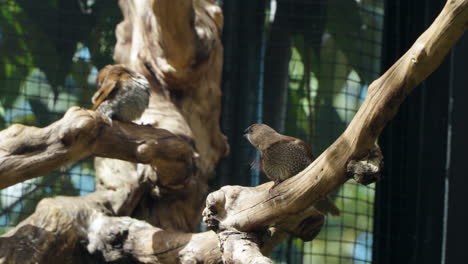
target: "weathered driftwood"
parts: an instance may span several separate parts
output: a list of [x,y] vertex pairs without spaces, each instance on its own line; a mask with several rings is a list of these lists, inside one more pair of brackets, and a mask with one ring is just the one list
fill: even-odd
[[166,231],[148,224],[147,222],[128,217],[116,217],[110,208],[98,204],[105,202],[114,195],[109,191],[99,191],[83,197],[59,197],[42,200],[33,215],[19,225],[5,236],[0,237],[0,263],[90,263],[94,261],[132,261],[136,263],[176,263],[178,258],[183,263],[196,263],[200,261],[207,263],[219,263],[221,256],[217,243],[217,235],[213,232],[207,232],[196,234]]
[[[222,47],[219,37],[222,26],[222,16],[219,8],[208,0],[155,0],[151,1],[120,1],[125,18],[117,30],[116,60],[144,74],[150,81],[153,92],[150,105],[140,121],[154,128],[114,122],[112,127],[101,116],[84,110],[72,109],[67,114],[84,115],[68,128],[48,126],[49,136],[41,140],[50,145],[24,144],[22,149],[2,148],[3,157],[0,164],[13,172],[17,168],[5,161],[16,158],[8,153],[24,154],[29,152],[30,162],[34,161],[34,154],[45,154],[44,166],[36,165],[36,175],[71,161],[81,155],[99,154],[129,161],[102,159],[96,160],[97,191],[84,197],[57,197],[41,201],[33,214],[12,230],[0,237],[0,263],[88,263],[92,261],[104,261],[154,263],[219,263],[222,259],[236,263],[271,263],[259,253],[267,254],[279,241],[291,233],[310,240],[317,234],[324,221],[324,217],[312,208],[311,204],[348,180],[347,171],[355,175],[376,171],[366,165],[367,160],[375,165],[380,163],[373,149],[374,143],[386,123],[392,118],[401,102],[410,91],[438,66],[449,49],[464,32],[468,24],[468,0],[449,1],[432,26],[419,38],[414,46],[388,71],[371,85],[366,100],[344,134],[303,172],[279,185],[270,191],[271,183],[251,188],[236,186],[227,186],[209,196],[204,214],[206,220],[217,232],[191,233],[198,221],[206,192],[206,179],[212,172],[216,164],[228,151],[226,141],[218,126],[220,107],[220,78],[222,58]],[[3,134],[2,142],[26,129],[32,131],[29,137],[44,136],[42,129],[17,127],[10,130],[18,133]],[[87,133],[120,141],[119,146],[106,143],[95,143]],[[142,135],[149,143],[137,141],[132,135]],[[222,242],[222,254],[218,245],[218,235]],[[238,254],[244,248],[250,254]],[[136,165],[127,161],[149,163]],[[92,132],[82,132],[89,126]],[[18,169],[16,175],[27,172]],[[351,163],[365,165],[358,168]],[[121,138],[122,132],[130,138]],[[180,147],[178,153],[171,150]]]
[[258,245],[260,241],[258,234],[254,233],[246,233],[235,231],[224,231],[219,233],[220,245],[223,251],[223,263],[242,264],[267,264],[274,263],[268,257],[263,256]]
[[[449,50],[465,31],[468,25],[468,0],[449,0],[440,14],[433,23],[418,39],[405,55],[401,58],[383,75],[369,86],[367,97],[344,133],[307,168],[302,172],[278,185],[272,190],[260,189],[256,187],[224,187],[208,196],[204,216],[204,220],[219,232],[230,231],[250,232],[282,221],[284,217],[297,214],[341,185],[349,179],[347,169],[353,172],[359,172],[354,165],[367,157],[370,159],[369,163],[380,164],[375,151],[374,144],[386,124],[396,113],[400,104],[408,94],[432,72],[437,68]],[[356,163],[348,168],[349,162]]]
[[171,133],[168,130],[110,120],[96,112],[74,107],[69,109],[62,119],[44,128],[32,127],[16,124],[0,132],[0,189],[49,172],[71,162],[79,160],[92,155],[148,164],[165,172],[160,174],[172,179],[187,176],[187,164],[193,163],[193,159],[196,154],[188,141]]
[[[217,162],[229,152],[225,136],[220,132],[219,123],[221,108],[221,93],[220,88],[223,52],[220,38],[223,19],[221,9],[209,0],[177,1],[160,0],[148,1],[119,1],[125,19],[116,28],[117,41],[114,57],[118,62],[126,64],[146,76],[150,83],[154,92],[151,97],[149,106],[141,118],[143,123],[168,130],[175,134],[180,135],[192,142],[199,156],[195,161],[191,175],[185,177],[185,183],[168,185],[161,182],[139,201],[131,215],[166,230],[192,232],[201,218],[200,214],[207,194],[207,178],[213,175]],[[123,178],[135,170],[116,160],[107,160],[96,166],[99,181],[98,189],[105,189],[115,185],[114,177]],[[147,168],[147,173],[159,179],[159,169]],[[107,177],[109,169],[121,167],[118,171],[112,170],[113,178]]]

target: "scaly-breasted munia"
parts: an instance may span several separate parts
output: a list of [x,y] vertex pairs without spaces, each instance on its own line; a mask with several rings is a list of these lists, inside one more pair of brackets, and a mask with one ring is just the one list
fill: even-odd
[[[274,187],[283,181],[297,174],[306,168],[315,159],[309,146],[303,141],[297,138],[292,137],[280,134],[270,127],[264,124],[253,124],[244,131],[248,140],[260,153],[260,169],[264,172],[267,177],[275,182]],[[329,213],[333,215],[339,215],[339,210],[330,199],[326,198],[318,201],[313,206],[324,214]]]
[[99,72],[96,80],[96,84],[98,91],[93,95],[92,99],[93,105],[92,110],[95,110],[113,119],[125,122],[129,122],[140,117],[149,104],[150,90],[148,81],[144,76],[129,69],[123,65],[119,64],[117,65],[107,65]]

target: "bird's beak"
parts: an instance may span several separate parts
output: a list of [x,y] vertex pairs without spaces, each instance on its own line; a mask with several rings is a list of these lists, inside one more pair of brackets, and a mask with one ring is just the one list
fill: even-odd
[[250,127],[245,130],[244,131],[243,137],[245,138],[250,142],[251,142],[250,137]]
[[244,132],[243,136],[246,137],[248,136],[249,132],[249,128],[248,128],[244,130]]

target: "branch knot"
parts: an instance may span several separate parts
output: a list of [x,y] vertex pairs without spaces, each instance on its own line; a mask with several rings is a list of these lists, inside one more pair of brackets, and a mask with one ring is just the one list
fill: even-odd
[[359,183],[365,185],[375,182],[381,179],[381,174],[383,166],[383,156],[379,147],[376,143],[374,146],[364,158],[360,159],[352,159],[348,162],[347,167],[347,173],[348,177],[353,178]]

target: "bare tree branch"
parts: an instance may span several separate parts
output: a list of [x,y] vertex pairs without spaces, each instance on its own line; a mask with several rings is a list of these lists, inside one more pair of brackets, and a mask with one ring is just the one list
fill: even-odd
[[30,127],[16,124],[0,132],[0,189],[47,173],[68,163],[82,159],[91,155],[114,158],[133,162],[149,164],[158,168],[163,171],[162,175],[175,179],[185,178],[187,174],[195,154],[190,143],[166,130],[150,127],[110,120],[96,112],[73,107],[65,115],[62,119],[44,128]]
[[224,252],[223,257],[223,262],[225,263],[242,264],[240,263],[253,264],[271,264],[274,262],[267,258],[263,256],[258,245],[260,241],[255,233],[246,233],[234,231],[224,231],[219,233],[221,250]]
[[[106,208],[105,203],[112,195],[110,191],[99,191],[83,197],[60,197],[41,200],[34,214],[15,228],[0,238],[0,263],[57,263],[57,259],[62,263],[87,263],[90,258],[103,259],[108,262],[115,261],[130,261],[140,263],[174,263],[176,259],[181,259],[180,263],[196,263],[200,261],[207,263],[220,263],[221,255],[218,247],[216,234],[212,232],[207,232],[195,234],[166,231],[139,220],[128,217],[112,217],[111,208]],[[93,257],[77,256],[73,254],[77,244],[83,243],[85,241],[83,245]]]

